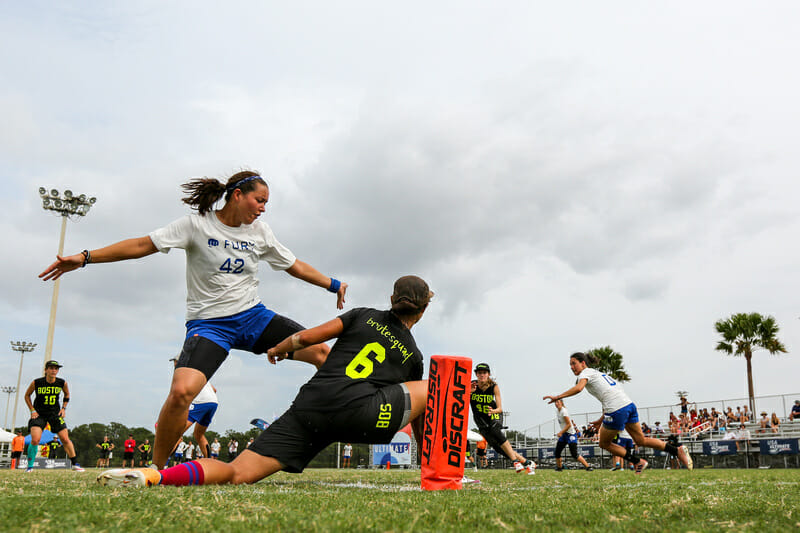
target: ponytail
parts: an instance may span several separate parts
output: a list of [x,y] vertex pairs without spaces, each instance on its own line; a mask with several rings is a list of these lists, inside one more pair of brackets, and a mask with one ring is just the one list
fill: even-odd
[[186,195],[181,201],[197,210],[200,215],[204,215],[212,210],[215,204],[224,196],[227,203],[235,189],[239,189],[244,193],[254,190],[258,183],[268,186],[257,172],[250,171],[243,171],[235,174],[228,179],[226,184],[214,178],[202,178],[194,179],[180,186]]
[[599,362],[598,358],[592,354],[588,354],[581,352],[576,352],[571,355],[569,359],[575,359],[586,364],[587,366],[591,367],[595,367]]

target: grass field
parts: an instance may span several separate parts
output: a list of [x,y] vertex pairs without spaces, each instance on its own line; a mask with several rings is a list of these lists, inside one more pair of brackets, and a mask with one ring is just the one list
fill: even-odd
[[668,471],[651,469],[639,476],[629,472],[540,470],[535,476],[519,475],[510,470],[490,470],[466,473],[483,482],[458,491],[422,492],[419,488],[419,471],[396,470],[386,471],[313,469],[300,475],[278,474],[256,485],[240,486],[128,489],[109,489],[95,485],[97,470],[89,469],[83,474],[66,471],[0,472],[0,531],[261,531],[462,531],[476,527],[496,531],[608,531],[709,531],[722,530],[783,531],[800,529],[800,473],[797,469]]

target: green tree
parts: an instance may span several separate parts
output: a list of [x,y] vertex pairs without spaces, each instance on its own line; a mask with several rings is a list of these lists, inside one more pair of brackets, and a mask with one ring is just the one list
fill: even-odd
[[623,363],[623,356],[614,350],[609,346],[604,347],[589,349],[585,354],[595,356],[599,362],[596,367],[596,369],[610,376],[615,380],[619,382],[627,382],[631,379],[629,374],[625,371]]
[[758,313],[737,313],[726,319],[720,320],[715,323],[715,329],[723,339],[717,343],[716,350],[735,356],[744,356],[746,363],[749,402],[751,411],[755,415],[754,390],[752,372],[752,354],[755,349],[765,349],[772,355],[787,351],[784,346],[777,337],[779,329],[775,319],[771,316],[764,317]]

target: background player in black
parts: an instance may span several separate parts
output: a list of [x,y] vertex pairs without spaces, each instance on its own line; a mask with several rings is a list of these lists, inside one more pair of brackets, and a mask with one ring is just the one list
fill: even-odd
[[[73,443],[69,438],[68,431],[64,420],[65,410],[70,399],[69,389],[65,380],[57,377],[61,365],[56,361],[50,360],[45,365],[45,376],[35,379],[29,386],[25,393],[25,401],[31,411],[31,416],[28,426],[31,437],[28,453],[29,462],[27,471],[31,471],[43,430],[49,423],[51,432],[57,434],[73,466],[73,470],[84,471],[77,462]],[[59,397],[63,392],[63,408],[59,402]],[[35,399],[31,402],[31,394],[36,393]]]
[[490,377],[490,369],[487,363],[479,363],[474,370],[477,380],[472,381],[470,403],[474,421],[478,427],[478,431],[495,450],[512,461],[517,472],[525,470],[530,474],[535,474],[535,463],[525,458],[513,449],[503,433],[499,415],[503,412],[499,386]]
[[420,320],[432,295],[426,283],[416,276],[405,276],[395,282],[390,312],[367,308],[357,308],[317,327],[295,333],[267,351],[271,362],[285,358],[286,353],[338,337],[324,364],[301,389],[290,409],[268,427],[249,448],[245,450],[231,463],[202,459],[157,472],[153,469],[111,470],[98,476],[98,482],[104,485],[148,486],[158,484],[172,485],[242,483],[253,483],[278,471],[301,472],[311,459],[332,442],[388,443],[399,429],[411,421],[418,436],[427,396],[427,381],[422,381],[423,359],[409,329]]
[[152,447],[149,441],[149,439],[145,439],[145,442],[139,444],[138,449],[140,453],[140,457],[139,466],[145,466],[149,465],[150,461],[150,454]]
[[109,441],[108,436],[104,436],[104,441],[95,445],[100,449],[100,455],[97,462],[97,467],[108,467],[110,460],[110,454],[111,450],[113,450],[115,446],[113,442]]

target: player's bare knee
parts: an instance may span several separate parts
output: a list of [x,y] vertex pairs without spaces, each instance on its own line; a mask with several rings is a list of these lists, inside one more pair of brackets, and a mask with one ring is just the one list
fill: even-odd
[[188,409],[189,406],[196,395],[197,391],[191,391],[185,386],[181,384],[174,384],[170,391],[166,401],[166,405],[172,408]]

